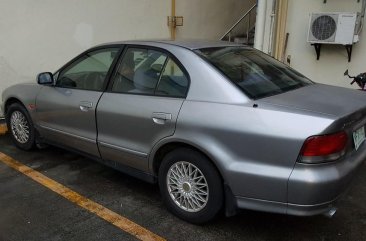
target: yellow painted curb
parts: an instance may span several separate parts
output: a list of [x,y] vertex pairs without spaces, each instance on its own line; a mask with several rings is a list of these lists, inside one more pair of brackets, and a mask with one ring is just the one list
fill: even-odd
[[0,135],[2,135],[6,133],[7,132],[7,128],[6,124],[0,124]]

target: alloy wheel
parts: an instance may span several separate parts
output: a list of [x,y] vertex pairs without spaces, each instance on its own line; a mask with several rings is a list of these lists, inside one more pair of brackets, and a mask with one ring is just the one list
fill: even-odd
[[191,163],[181,161],[173,164],[168,171],[167,176],[167,186],[170,196],[176,205],[182,209],[189,212],[197,212],[203,209],[206,205],[209,199],[209,187],[206,179],[200,169]]
[[29,125],[27,120],[23,113],[22,113],[19,111],[15,111],[11,114],[10,121],[11,130],[13,134],[13,135],[16,140],[17,141],[22,144],[26,143],[29,139],[30,135]]

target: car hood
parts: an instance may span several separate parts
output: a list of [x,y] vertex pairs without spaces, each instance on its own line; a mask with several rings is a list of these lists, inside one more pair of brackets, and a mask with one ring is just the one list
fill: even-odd
[[320,84],[314,84],[281,94],[264,98],[258,101],[260,103],[281,107],[289,108],[303,111],[316,113],[341,118],[355,112],[360,112],[361,110],[366,108],[366,92],[362,91]]

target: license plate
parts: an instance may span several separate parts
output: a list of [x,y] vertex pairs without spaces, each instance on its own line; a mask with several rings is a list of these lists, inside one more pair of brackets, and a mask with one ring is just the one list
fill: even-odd
[[365,130],[364,126],[360,128],[353,132],[353,137],[355,148],[355,150],[357,150],[363,142],[365,139]]

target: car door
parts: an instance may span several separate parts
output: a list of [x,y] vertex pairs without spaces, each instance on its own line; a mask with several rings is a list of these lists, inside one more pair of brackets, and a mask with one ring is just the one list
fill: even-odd
[[119,47],[111,47],[109,48],[101,48],[90,51],[82,55],[73,61],[55,75],[56,81],[55,86],[46,86],[42,88],[36,99],[37,113],[37,122],[40,133],[44,138],[51,142],[72,148],[94,156],[99,156],[96,140],[97,133],[96,124],[95,111],[99,100],[106,86],[107,76],[115,58],[119,50]]
[[148,164],[147,157],[152,148],[160,139],[174,134],[177,117],[188,90],[189,82],[189,78],[183,68],[175,58],[169,54],[162,51],[149,49],[141,47],[128,47],[121,58],[120,63],[113,76],[113,81],[109,90],[102,96],[97,110],[98,138],[99,149],[102,157],[106,162],[111,161],[118,165],[126,166],[148,172]]

